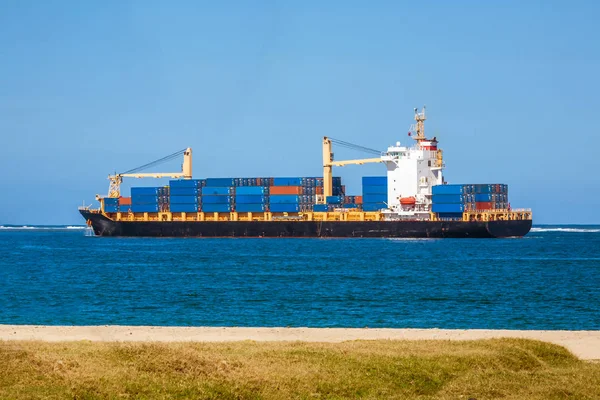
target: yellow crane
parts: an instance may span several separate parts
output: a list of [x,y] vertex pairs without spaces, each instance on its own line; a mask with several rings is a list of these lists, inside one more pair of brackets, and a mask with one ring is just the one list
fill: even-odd
[[380,163],[384,161],[380,158],[382,157],[339,161],[334,161],[334,155],[332,151],[332,143],[335,143],[344,147],[367,152],[374,154],[381,154],[379,151],[339,140],[334,138],[324,137],[323,140],[323,198],[318,201],[321,204],[325,203],[327,196],[332,196],[332,166],[362,165],[368,163]]
[[[177,178],[192,179],[192,149],[189,148],[184,149],[152,162],[119,174],[109,175],[108,178],[110,182],[109,185],[108,198],[116,198],[120,197],[120,185],[125,177],[130,178]],[[171,160],[182,155],[183,155],[182,172],[162,173],[144,173],[138,172],[146,169]]]

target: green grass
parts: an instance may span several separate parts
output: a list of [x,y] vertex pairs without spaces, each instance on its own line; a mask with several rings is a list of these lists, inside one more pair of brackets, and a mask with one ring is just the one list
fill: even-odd
[[600,399],[600,365],[579,360],[562,347],[537,341],[514,339],[457,342],[441,341],[356,341],[337,344],[236,342],[232,343],[106,343],[76,342],[60,343],[0,341],[0,399],[102,399],[106,398],[143,399],[198,399],[308,399],[377,398],[444,399]]

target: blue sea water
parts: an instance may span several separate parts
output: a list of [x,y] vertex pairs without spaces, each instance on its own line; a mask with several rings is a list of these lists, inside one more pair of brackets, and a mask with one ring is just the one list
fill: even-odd
[[537,329],[600,329],[600,226],[539,226],[523,239],[468,239],[418,240],[377,239],[235,239],[113,238],[85,237],[83,227],[0,227],[0,324],[98,325],[246,326],[373,327]]

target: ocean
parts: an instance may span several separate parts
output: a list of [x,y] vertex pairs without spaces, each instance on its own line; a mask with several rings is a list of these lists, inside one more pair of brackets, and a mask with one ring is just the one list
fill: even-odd
[[354,327],[600,330],[600,226],[536,226],[526,237],[519,239],[439,239],[417,240],[377,239],[241,239],[111,238],[86,236],[84,226],[30,227],[0,226],[0,324],[89,325]]

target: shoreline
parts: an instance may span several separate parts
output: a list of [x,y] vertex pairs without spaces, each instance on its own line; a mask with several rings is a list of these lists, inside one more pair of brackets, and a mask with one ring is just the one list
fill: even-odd
[[117,325],[95,326],[55,326],[33,325],[0,325],[0,341],[42,341],[51,342],[80,341],[84,340],[106,342],[227,342],[248,340],[265,342],[282,341],[323,342],[333,343],[356,340],[474,340],[500,338],[518,338],[538,340],[553,343],[564,347],[582,360],[600,360],[600,331],[503,330],[479,329],[426,329],[408,328],[404,329],[390,328],[293,328],[275,327],[271,328],[251,327],[175,327],[153,326],[121,326]]

